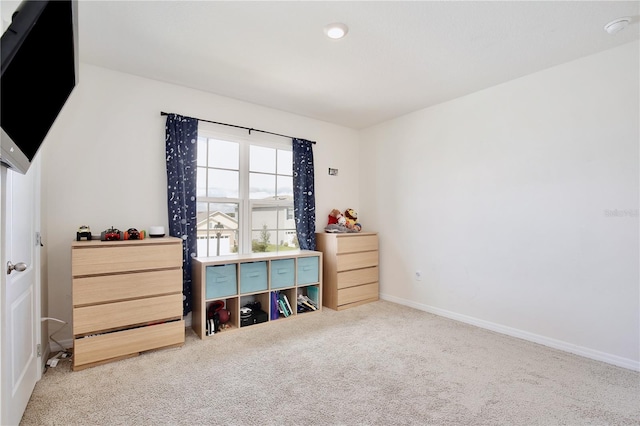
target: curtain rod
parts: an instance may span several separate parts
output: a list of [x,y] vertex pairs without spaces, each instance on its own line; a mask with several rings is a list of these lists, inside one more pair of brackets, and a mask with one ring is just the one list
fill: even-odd
[[[271,132],[263,130],[252,128],[231,124],[195,118],[196,120],[214,124],[221,125],[248,130],[250,136],[252,131],[264,133],[287,138],[293,139],[294,137],[276,133]],[[166,116],[172,113],[160,112],[161,116]],[[317,143],[314,141],[310,141],[313,145]],[[301,138],[294,138],[299,139]]]

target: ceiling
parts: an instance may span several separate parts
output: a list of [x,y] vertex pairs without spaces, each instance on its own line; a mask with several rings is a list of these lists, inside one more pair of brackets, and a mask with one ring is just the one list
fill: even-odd
[[[639,39],[640,2],[596,1],[471,2],[449,1],[342,1],[338,2],[318,1],[98,1],[80,0],[79,5],[80,61],[132,74],[189,87],[357,129],[366,127],[550,67]],[[325,38],[322,27],[331,22],[343,22],[349,26],[349,34],[342,41]],[[613,36],[605,32],[603,25],[622,16],[632,17],[632,25]]]

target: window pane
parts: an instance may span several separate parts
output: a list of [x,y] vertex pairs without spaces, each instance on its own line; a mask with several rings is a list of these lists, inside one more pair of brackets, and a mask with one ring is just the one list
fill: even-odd
[[196,176],[197,174],[197,197],[201,197],[206,196],[207,192],[207,187],[206,168],[199,167],[198,166]]
[[291,177],[277,175],[277,197],[289,197],[293,198],[293,178]]
[[277,249],[275,249],[274,241],[276,237],[276,231],[264,228],[259,231],[252,231],[252,252],[273,252]]
[[218,212],[222,213],[227,217],[228,217],[230,222],[225,222],[225,226],[230,228],[237,229],[238,215],[238,204],[234,203],[208,203],[210,212]]
[[250,199],[264,199],[269,198],[273,199],[276,195],[275,191],[276,183],[275,175],[269,175],[254,173],[250,173]]
[[278,236],[278,251],[289,250],[294,250],[299,248],[296,234],[294,230],[281,230],[277,232]]
[[300,249],[295,231],[291,230],[276,231],[271,229],[263,228],[264,229],[252,231],[252,252],[272,252],[290,250],[295,250]]
[[196,203],[197,213],[197,217],[198,225],[206,216],[208,204],[209,203],[198,202]]
[[291,213],[293,210],[293,205],[259,205],[253,204],[251,215],[252,225],[252,252],[291,250],[299,248],[295,228],[295,222]]
[[278,212],[278,229],[295,229],[295,221],[293,215],[293,205],[280,206]]
[[239,198],[239,172],[214,169],[208,169],[208,197],[214,197]]
[[206,166],[206,162],[207,156],[206,157],[207,149],[207,139],[203,137],[198,137],[197,154],[197,165],[200,166]]
[[254,172],[275,173],[276,171],[276,150],[272,148],[261,147],[252,145],[250,148],[250,171]]
[[277,150],[277,173],[292,176],[292,151]]
[[239,239],[238,220],[239,205],[236,203],[197,203],[197,256],[213,256],[229,254],[238,252],[238,243]]
[[239,170],[239,143],[224,141],[213,139],[209,139],[209,148],[208,157],[209,167],[232,169]]
[[262,206],[258,207],[254,206],[251,213],[251,222],[252,230],[256,231],[261,230],[265,227],[269,229],[276,229],[278,222],[278,206]]

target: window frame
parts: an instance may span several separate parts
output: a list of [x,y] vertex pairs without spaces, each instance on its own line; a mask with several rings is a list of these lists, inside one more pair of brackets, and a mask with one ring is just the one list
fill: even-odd
[[[238,198],[196,196],[196,203],[238,203],[238,254],[252,254],[252,237],[254,230],[252,222],[252,214],[254,206],[258,205],[263,206],[267,205],[280,206],[293,212],[294,207],[293,198],[288,202],[284,203],[277,195],[272,199],[250,199],[250,149],[251,145],[293,152],[292,141],[278,137],[271,137],[267,134],[258,136],[254,134],[248,136],[214,129],[206,123],[199,122],[198,137],[220,140],[237,143],[239,147],[239,189]],[[277,223],[276,240],[278,232],[295,231],[295,221],[294,228],[280,228]],[[274,175],[278,175],[277,163],[278,159],[276,153],[276,169]],[[279,247],[279,241],[276,241],[276,246]],[[209,254],[209,257],[217,257],[214,255]]]

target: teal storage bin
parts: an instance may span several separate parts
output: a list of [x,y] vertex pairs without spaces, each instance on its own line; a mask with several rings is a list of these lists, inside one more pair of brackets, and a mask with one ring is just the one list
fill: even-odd
[[275,260],[271,261],[271,268],[270,272],[271,282],[271,288],[274,289],[294,286],[295,282],[294,277],[295,263],[294,259],[282,259],[280,260]]
[[300,285],[313,283],[317,283],[319,280],[319,275],[318,271],[319,265],[319,257],[303,257],[297,259],[297,284]]
[[230,264],[226,265],[206,266],[206,299],[212,299],[236,295],[237,293],[237,289],[236,264]]
[[240,265],[240,293],[247,293],[267,290],[268,285],[267,272],[267,262],[265,261],[258,262],[242,263]]

